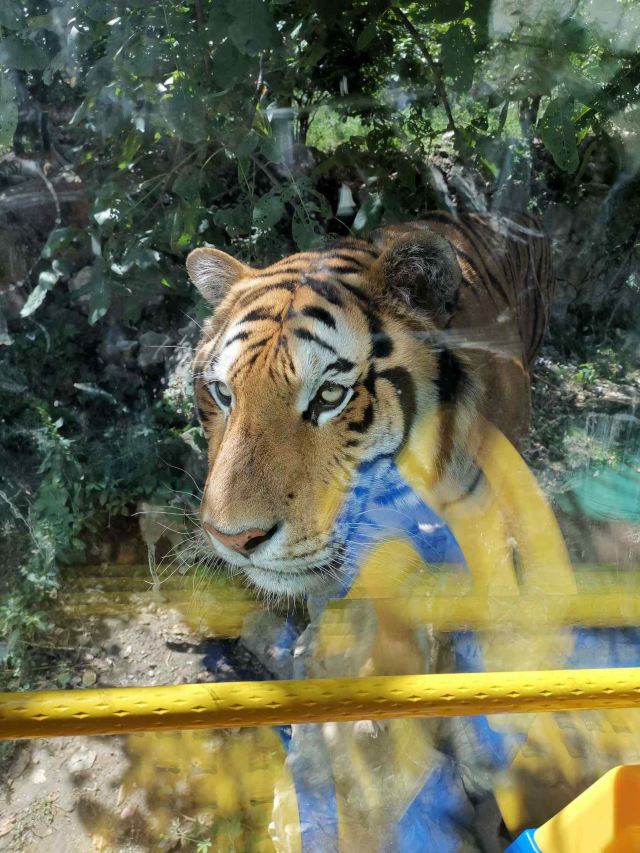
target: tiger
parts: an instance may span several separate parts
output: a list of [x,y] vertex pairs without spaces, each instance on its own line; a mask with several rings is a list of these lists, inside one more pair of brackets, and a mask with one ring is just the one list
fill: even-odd
[[353,479],[359,466],[383,456],[397,456],[424,415],[437,412],[439,426],[429,449],[442,493],[451,502],[479,487],[483,474],[473,462],[481,436],[480,422],[485,418],[520,448],[530,423],[530,370],[547,328],[554,281],[550,242],[533,215],[506,216],[431,212],[418,222],[380,227],[366,238],[344,237],[316,249],[293,254],[262,268],[254,268],[214,247],[195,248],[186,259],[188,275],[212,309],[195,351],[193,377],[196,408],[207,442],[208,471],[201,500],[200,521],[209,549],[252,587],[274,596],[307,596],[327,582],[340,560],[340,544],[321,510],[331,478]]

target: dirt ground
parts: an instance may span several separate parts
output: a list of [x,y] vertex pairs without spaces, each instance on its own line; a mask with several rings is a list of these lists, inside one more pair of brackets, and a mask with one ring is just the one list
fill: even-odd
[[[62,738],[21,743],[16,750],[0,795],[0,851],[17,853],[84,853],[91,851],[142,851],[174,848],[178,840],[169,833],[165,839],[154,835],[149,828],[151,806],[144,790],[131,783],[136,756],[131,747],[131,738],[112,736]],[[202,666],[206,648],[198,637],[190,631],[176,611],[161,608],[152,601],[121,617],[92,617],[84,629],[92,638],[101,637],[99,646],[90,641],[75,659],[76,676],[84,686],[157,685],[215,679],[213,674]]]

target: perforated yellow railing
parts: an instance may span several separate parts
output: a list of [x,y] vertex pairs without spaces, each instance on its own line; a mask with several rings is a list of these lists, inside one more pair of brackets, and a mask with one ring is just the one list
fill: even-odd
[[640,668],[617,669],[371,677],[354,679],[319,679],[303,681],[212,683],[160,687],[120,688],[0,694],[0,739],[125,733],[144,730],[239,727],[293,723],[397,718],[411,716],[449,716],[525,712],[611,709],[640,706]]

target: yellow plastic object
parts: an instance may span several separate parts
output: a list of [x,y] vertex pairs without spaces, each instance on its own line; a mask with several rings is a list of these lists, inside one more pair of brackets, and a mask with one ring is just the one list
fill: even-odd
[[0,739],[123,733],[147,730],[241,727],[264,725],[410,717],[434,717],[523,712],[640,707],[640,667],[593,670],[451,674],[441,675],[386,676],[358,678],[312,679],[304,681],[207,683],[164,687],[120,688],[0,694]]
[[542,853],[638,853],[640,849],[640,765],[615,767],[535,832],[534,838]]

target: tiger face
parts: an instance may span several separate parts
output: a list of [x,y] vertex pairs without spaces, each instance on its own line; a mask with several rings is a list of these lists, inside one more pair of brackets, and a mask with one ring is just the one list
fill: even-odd
[[[428,232],[399,240],[384,251],[371,243],[349,240],[325,250],[293,255],[267,268],[256,270],[210,247],[194,250],[187,259],[188,275],[215,309],[204,329],[194,362],[194,385],[198,411],[208,444],[208,472],[201,505],[201,522],[211,549],[261,590],[276,595],[302,595],[318,589],[339,570],[342,543],[336,540],[334,524],[341,501],[362,462],[399,453],[418,417],[440,406],[463,400],[472,383],[463,356],[437,344],[437,336],[454,304],[461,273],[449,242]],[[443,453],[451,442],[450,433],[432,453]]]

